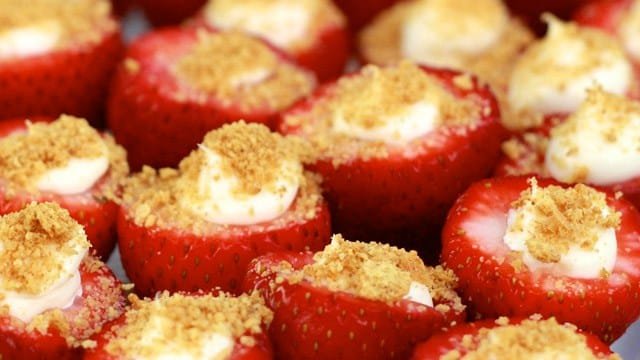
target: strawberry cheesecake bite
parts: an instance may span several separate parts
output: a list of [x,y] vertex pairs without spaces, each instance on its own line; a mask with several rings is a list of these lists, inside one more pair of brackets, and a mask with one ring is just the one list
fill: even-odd
[[247,121],[261,123],[271,127],[280,112],[310,93],[315,87],[314,76],[288,60],[284,56],[260,40],[235,32],[209,32],[202,29],[189,29],[169,28],[147,34],[134,42],[115,77],[108,105],[108,123],[117,141],[127,149],[132,168],[138,169],[143,165],[158,167],[175,165],[191,151],[208,131],[241,118]]
[[465,320],[464,307],[454,290],[457,280],[452,272],[441,267],[426,267],[415,251],[410,252],[380,243],[366,243],[345,241],[340,235],[334,235],[331,244],[318,253],[279,253],[266,255],[253,262],[245,282],[245,288],[259,290],[275,314],[269,331],[278,359],[407,359],[416,343],[426,339],[442,327]]
[[167,168],[156,171],[147,167],[131,178],[125,186],[122,205],[118,220],[119,247],[124,268],[140,294],[151,295],[160,290],[179,291],[209,290],[218,287],[225,291],[238,293],[248,265],[253,258],[266,253],[282,251],[318,251],[329,241],[330,225],[328,208],[322,198],[317,176],[303,171],[302,162],[306,161],[308,149],[301,141],[274,133],[262,125],[237,122],[208,133],[197,149],[181,162],[177,170]]
[[443,264],[453,270],[459,278],[461,297],[477,317],[526,316],[538,313],[545,317],[555,316],[560,322],[569,322],[609,343],[621,336],[640,314],[640,214],[631,204],[617,196],[580,184],[570,187],[561,187],[550,181],[514,177],[481,181],[472,186],[458,201],[451,211],[443,232],[443,250],[441,258]]
[[640,103],[618,95],[610,94],[597,88],[589,91],[588,99],[566,121],[554,127],[543,129],[512,138],[503,145],[504,157],[496,169],[497,175],[536,175],[542,177],[550,177],[561,182],[570,183],[586,183],[608,189],[612,192],[621,192],[636,206],[640,206],[640,150],[637,145],[637,140],[640,136]]
[[103,325],[119,316],[124,311],[124,299],[119,281],[103,263],[87,254],[91,246],[81,226],[67,212],[55,203],[32,203],[20,211],[0,217],[0,358],[9,359],[80,359],[84,347],[90,347],[94,344],[88,339],[100,330]]
[[0,126],[0,195],[0,214],[18,211],[31,202],[55,202],[69,211],[72,217],[82,225],[96,255],[106,260],[115,246],[115,226],[118,206],[114,201],[119,183],[128,173],[125,151],[115,143],[111,136],[101,134],[90,126],[84,119],[64,115],[53,122],[39,122],[33,123],[23,120],[8,121]]
[[25,116],[59,116],[62,112],[87,118],[94,124],[100,124],[109,80],[122,52],[119,25],[111,15],[111,3],[107,0],[79,0],[70,2],[65,0],[37,0],[26,2],[10,0],[0,0],[0,118],[9,118]]
[[547,14],[545,18],[549,25],[549,30],[546,36],[529,47],[516,63],[510,78],[508,87],[506,112],[503,116],[503,122],[510,130],[521,131],[539,126],[552,117],[565,117],[574,112],[587,96],[587,90],[594,86],[599,86],[608,92],[633,98],[638,97],[638,84],[632,63],[617,40],[605,32],[592,28],[580,27],[573,23],[565,23]]
[[132,306],[119,318],[105,327],[96,338],[96,347],[85,353],[84,360],[170,359],[267,360],[273,359],[271,345],[266,333],[273,316],[272,312],[266,307],[261,297],[257,294],[234,297],[223,293],[215,296],[209,294],[173,295],[164,292],[151,299],[140,299],[133,295],[128,296]]
[[553,359],[598,360],[621,360],[620,356],[612,352],[607,345],[593,335],[582,332],[573,325],[566,323],[561,325],[555,318],[543,319],[535,315],[525,319],[510,319],[503,317],[496,320],[486,320],[468,324],[462,324],[448,329],[432,337],[417,347],[411,360],[469,360],[492,359],[497,360],[520,359]]
[[314,72],[320,81],[334,79],[341,75],[350,56],[349,37],[345,18],[338,8],[329,0],[252,0],[239,2],[235,0],[210,0],[196,20],[196,24],[204,24],[217,29],[241,31],[262,38],[290,55],[300,65]]
[[448,209],[456,198],[468,185],[490,173],[498,157],[500,144],[504,136],[495,99],[489,90],[470,76],[448,71],[423,68],[405,61],[398,65],[384,68],[368,66],[358,73],[346,76],[320,89],[312,96],[284,113],[280,125],[280,132],[306,138],[315,150],[317,159],[309,168],[321,175],[323,188],[331,206],[334,229],[350,237],[364,240],[387,241],[409,232],[422,234],[407,236],[417,243],[402,246],[423,251],[427,246],[423,233],[432,230],[438,232]]
[[457,0],[413,0],[400,2],[380,15],[361,32],[359,39],[360,54],[365,62],[381,65],[393,64],[402,59],[408,59],[415,62],[433,66],[463,70],[474,73],[494,87],[494,91],[502,93],[506,90],[508,79],[514,63],[525,47],[533,41],[533,34],[517,20],[511,17],[508,10],[501,0],[481,0],[477,1]]

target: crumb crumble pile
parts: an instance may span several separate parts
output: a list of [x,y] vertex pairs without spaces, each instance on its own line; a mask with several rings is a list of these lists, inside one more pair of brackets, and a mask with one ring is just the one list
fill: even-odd
[[[347,160],[342,158],[356,154],[364,159],[386,157],[388,145],[380,141],[365,141],[334,131],[334,122],[337,117],[343,118],[348,122],[363,128],[374,128],[384,126],[389,118],[402,114],[415,104],[423,101],[435,105],[439,111],[439,126],[473,126],[480,118],[481,106],[469,99],[458,98],[448,90],[435,78],[426,73],[417,65],[404,61],[396,66],[387,67],[367,66],[359,74],[340,79],[324,98],[317,101],[309,111],[299,114],[292,114],[285,118],[286,125],[299,128],[302,136],[309,140],[314,149],[320,156],[333,158],[339,163]],[[455,83],[462,88],[467,88],[470,83],[459,78]]]
[[[318,178],[309,172],[282,174],[282,169],[279,165],[283,160],[304,163],[312,160],[312,154],[308,146],[298,139],[283,136],[271,132],[265,125],[247,124],[243,120],[222,127],[207,134],[199,149],[195,150],[181,162],[178,169],[165,168],[157,171],[147,167],[127,180],[124,187],[123,202],[129,209],[135,223],[141,226],[186,229],[197,234],[204,234],[226,228],[230,230],[227,226],[208,222],[196,216],[180,205],[180,200],[185,198],[191,201],[200,201],[203,196],[199,191],[198,184],[201,172],[207,165],[207,151],[213,151],[222,158],[223,171],[239,180],[234,191],[240,196],[250,196],[275,185],[274,181],[280,176],[299,177],[300,188],[295,201],[290,210],[281,217],[273,221],[272,225],[276,226],[293,221],[307,220],[315,217],[318,206],[322,200]],[[277,186],[271,190],[278,191]]]
[[196,42],[191,51],[179,60],[175,68],[176,75],[192,86],[206,93],[211,94],[226,105],[238,105],[244,110],[263,108],[278,110],[288,107],[297,100],[311,93],[315,85],[313,77],[304,71],[278,57],[276,53],[261,41],[236,32],[228,32],[210,33],[199,29]]
[[108,0],[32,0],[28,1],[0,0],[0,36],[6,32],[22,28],[36,27],[45,30],[59,32],[61,36],[58,42],[58,46],[63,46],[73,42],[81,41],[96,42],[100,40],[105,32],[115,28],[115,22],[110,19],[111,5]]
[[[47,171],[66,166],[72,158],[90,159],[108,155],[110,163],[110,176],[115,180],[120,179],[127,175],[129,171],[124,149],[116,144],[112,137],[108,136],[102,137],[99,132],[91,127],[86,120],[64,115],[52,123],[27,123],[26,131],[13,134],[0,140],[0,172],[2,178],[6,183],[6,192],[10,197],[14,191],[23,190],[36,193],[36,183]],[[108,193],[111,189],[103,189]]]
[[[583,184],[578,184],[570,188],[564,188],[554,185],[540,188],[534,178],[529,180],[531,186],[521,194],[520,198],[512,204],[513,209],[526,210],[516,212],[516,218],[512,226],[512,230],[526,233],[526,246],[534,258],[541,262],[548,263],[556,263],[560,261],[563,255],[567,254],[573,245],[585,250],[592,250],[599,239],[599,232],[608,228],[619,228],[621,214],[608,206],[605,194]],[[525,213],[531,213],[534,220],[525,226]]]
[[407,251],[385,244],[346,241],[341,235],[333,235],[331,243],[313,257],[314,262],[298,270],[293,270],[289,264],[283,263],[277,271],[291,282],[308,281],[316,285],[325,287],[332,291],[350,293],[367,299],[393,303],[401,301],[408,292],[413,281],[427,286],[434,301],[440,303],[435,309],[444,312],[448,311],[453,307],[456,312],[464,308],[454,290],[457,284],[457,279],[453,272],[440,266],[436,267],[426,267],[415,251]]
[[36,296],[48,290],[62,277],[69,274],[65,274],[64,265],[68,259],[88,250],[90,246],[83,229],[76,221],[72,219],[68,212],[55,203],[32,203],[20,211],[0,217],[0,288],[9,291]]
[[522,359],[535,357],[571,359],[580,360],[608,360],[621,359],[617,354],[607,355],[594,353],[589,347],[585,336],[577,332],[577,328],[570,324],[559,324],[555,318],[541,320],[539,316],[534,315],[518,324],[510,324],[508,319],[503,317],[496,320],[497,327],[480,329],[477,335],[465,335],[462,340],[461,345],[464,352],[454,350],[446,354],[442,359],[447,360],[513,359]]
[[147,358],[165,354],[169,351],[180,354],[188,353],[195,358],[203,358],[202,352],[209,337],[214,333],[234,338],[234,342],[250,347],[255,345],[255,335],[261,334],[263,330],[272,320],[273,314],[266,306],[258,293],[236,297],[224,294],[216,296],[202,295],[191,296],[178,294],[170,295],[165,291],[152,300],[142,300],[130,294],[131,307],[125,314],[125,322],[113,329],[106,347],[107,352],[114,356],[140,357]]

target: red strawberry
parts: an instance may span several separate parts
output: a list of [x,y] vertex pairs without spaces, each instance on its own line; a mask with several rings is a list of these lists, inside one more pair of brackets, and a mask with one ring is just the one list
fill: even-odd
[[[142,305],[152,303],[158,304],[160,302],[171,298],[165,293],[157,297],[153,300],[140,300],[134,297],[133,300],[133,308],[128,309],[122,316],[103,327],[102,331],[93,338],[96,342],[96,346],[85,353],[83,359],[88,360],[109,360],[128,359],[131,357],[125,355],[121,356],[113,355],[106,349],[113,340],[119,340],[118,331],[126,327],[128,321],[128,317],[138,308]],[[267,309],[265,309],[263,303],[259,303],[263,311],[267,311],[261,315],[267,318],[267,319],[261,319],[267,323],[261,324],[261,333],[252,333],[249,331],[243,335],[252,339],[253,344],[249,345],[236,339],[232,352],[226,359],[231,360],[269,360],[273,359],[273,352],[270,340],[267,335],[267,331],[268,319],[271,316]],[[195,313],[193,307],[201,304],[194,305],[191,300],[203,297],[208,295],[201,293],[186,295],[181,295],[184,306],[191,305],[191,314]],[[255,306],[250,308],[250,312],[236,315],[238,318],[257,316]],[[192,335],[197,333],[195,333],[197,325],[188,321],[198,321],[195,319],[187,319],[187,321],[183,326],[191,326],[190,330]],[[163,344],[158,342],[155,346],[161,348]],[[228,301],[234,301],[234,298],[228,296]],[[167,310],[176,309],[166,305]],[[181,311],[181,309],[177,309],[173,311]]]
[[[460,193],[472,182],[489,175],[498,158],[505,132],[500,123],[498,108],[495,99],[488,88],[456,72],[426,68],[422,70],[438,81],[448,91],[460,99],[471,99],[482,110],[476,123],[469,126],[441,126],[410,145],[386,148],[387,156],[366,158],[354,153],[353,147],[367,147],[360,142],[354,145],[338,157],[321,154],[319,160],[309,168],[322,176],[325,195],[330,204],[334,230],[348,237],[365,240],[386,241],[396,238],[409,238],[411,243],[400,242],[401,246],[423,251],[432,247],[424,237],[438,233],[447,211]],[[310,98],[298,104],[283,114],[279,128],[282,133],[311,138],[315,135],[316,118],[308,116],[314,108],[330,97],[337,83],[331,83],[321,88]],[[469,88],[463,89],[453,84],[462,78],[469,80]],[[301,123],[296,120],[306,115]],[[360,73],[348,76],[364,76]],[[340,161],[344,156],[350,160]]]
[[[65,320],[58,325],[54,323],[42,332],[29,328],[21,321],[5,315],[0,315],[0,357],[7,359],[49,359],[53,360],[74,359],[80,359],[82,354],[81,342],[88,339],[100,330],[103,325],[117,317],[124,311],[124,298],[122,294],[120,283],[109,269],[103,263],[89,256],[80,267],[82,287],[82,297],[76,300],[73,306],[61,312]],[[78,343],[71,346],[66,338]]]
[[389,7],[398,2],[400,0],[371,0],[367,1],[355,0],[333,0],[343,11],[349,20],[349,24],[352,30],[356,32],[366,25],[370,21],[379,13]]
[[[441,310],[407,300],[390,303],[378,300],[373,300],[342,291],[333,291],[319,284],[303,279],[293,281],[286,278],[287,274],[314,263],[313,253],[279,253],[266,255],[253,262],[245,282],[245,290],[257,289],[261,291],[268,305],[274,312],[274,318],[269,330],[278,359],[406,359],[414,344],[427,338],[437,330],[454,322],[464,320],[464,311],[454,305],[454,301],[434,300],[435,304],[447,305]],[[290,269],[280,270],[284,263]],[[347,266],[343,270],[348,273]]]
[[612,34],[617,34],[620,23],[633,2],[630,0],[598,0],[594,1],[585,1],[581,7],[576,11],[573,17],[576,22],[581,25],[595,27],[609,32]]
[[94,125],[102,124],[102,114],[109,81],[123,49],[119,26],[112,18],[109,30],[100,35],[99,41],[72,44],[60,49],[43,54],[23,57],[0,58],[0,118],[11,118],[25,116],[49,116],[56,117],[64,113],[86,118]]
[[[62,207],[69,211],[70,215],[84,227],[87,236],[92,245],[92,249],[99,258],[106,261],[115,247],[116,237],[116,218],[118,210],[118,206],[113,200],[109,200],[104,194],[105,189],[113,187],[114,181],[120,181],[121,174],[110,171],[89,190],[84,193],[73,195],[60,195],[52,193],[33,193],[25,191],[7,194],[4,185],[0,184],[0,215],[18,211],[31,202],[56,202]],[[25,119],[15,119],[0,122],[0,140],[16,132],[23,132],[26,128]],[[52,118],[40,117],[30,121],[37,122],[51,122]]]
[[[174,75],[175,64],[192,50],[198,42],[198,33],[203,30],[170,28],[156,31],[143,36],[133,43],[127,52],[127,58],[116,74],[108,103],[108,123],[117,141],[127,149],[130,163],[133,169],[139,169],[143,164],[155,167],[174,166],[191,151],[208,131],[239,119],[271,125],[281,109],[271,108],[267,105],[245,109],[235,103],[225,104],[214,95],[184,84],[183,80]],[[285,63],[289,63],[282,55],[273,51]],[[305,91],[300,88],[300,97],[306,95]],[[313,81],[311,75],[303,73],[309,76],[310,88]],[[215,68],[216,64],[211,62],[211,67]]]
[[[474,341],[469,343],[469,336],[474,337],[480,336],[480,341],[488,335],[482,335],[480,332],[508,325],[518,325],[525,321],[531,322],[533,319],[528,320],[522,319],[509,319],[507,323],[501,320],[485,320],[472,323],[457,325],[433,336],[428,340],[419,345],[415,350],[412,360],[435,360],[445,358],[447,354],[453,354],[454,352],[461,357],[476,349],[472,346],[478,344]],[[587,347],[599,358],[605,358],[605,356],[613,354],[607,345],[603,343],[594,335],[576,330],[577,333],[584,337]],[[540,338],[533,338],[526,345],[536,345],[543,349],[547,346],[546,341],[557,341],[558,339],[549,338],[542,342]],[[553,319],[541,321],[546,323],[550,321],[554,322],[554,327],[561,328]],[[544,332],[545,328],[540,328],[539,331]],[[577,354],[563,354],[567,356],[575,355]],[[508,354],[504,354],[504,358],[508,358]],[[555,330],[552,326],[551,331]]]
[[[593,279],[581,279],[542,272],[531,272],[525,264],[509,259],[512,253],[503,241],[507,223],[507,214],[513,203],[529,185],[524,177],[489,179],[476,183],[460,198],[450,212],[442,235],[443,245],[442,260],[445,265],[453,270],[459,278],[461,295],[475,315],[487,317],[510,316],[526,316],[539,313],[546,317],[555,316],[559,321],[572,323],[583,329],[599,336],[603,341],[610,343],[623,334],[627,327],[640,316],[640,240],[640,213],[629,203],[606,192],[607,204],[621,214],[621,226],[616,230],[617,246],[617,256],[612,273]],[[540,188],[555,183],[548,181],[540,181]]]
[[136,0],[138,4],[142,7],[147,17],[153,25],[158,26],[174,25],[178,24],[189,17],[195,14],[208,0]]

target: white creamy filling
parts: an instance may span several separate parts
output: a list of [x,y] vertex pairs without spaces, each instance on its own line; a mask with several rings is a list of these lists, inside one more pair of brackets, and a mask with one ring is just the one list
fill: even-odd
[[450,16],[450,11],[443,11],[431,3],[438,4],[438,2],[426,2],[421,6],[417,6],[408,16],[401,28],[401,36],[400,45],[402,54],[411,60],[436,66],[459,68],[464,65],[464,59],[469,56],[478,55],[489,49],[496,44],[504,32],[508,24],[509,19],[507,11],[500,11],[501,7],[496,7],[496,13],[491,15],[498,21],[489,21],[479,18],[477,14],[469,12],[458,12],[454,21]]
[[[640,135],[636,129],[640,129],[640,116],[630,114],[631,118],[628,125],[618,133],[614,142],[608,141],[603,135],[604,129],[598,125],[598,121],[592,121],[577,127],[575,131],[565,135],[565,132],[551,137],[545,159],[545,166],[555,179],[565,182],[576,182],[575,174],[583,174],[586,178],[578,180],[591,184],[604,186],[623,182],[640,176],[640,151],[638,151],[638,139]],[[600,116],[597,112],[590,116]]]
[[424,305],[430,307],[434,306],[432,298],[428,287],[423,284],[413,281],[412,280],[408,293],[402,298],[404,299]]
[[[600,230],[597,241],[592,250],[586,250],[576,246],[572,246],[567,254],[562,255],[560,261],[556,263],[543,263],[536,259],[530,252],[526,244],[527,230],[535,219],[531,212],[521,208],[509,210],[507,228],[503,241],[511,251],[521,252],[524,264],[533,272],[542,272],[560,276],[582,279],[595,279],[601,277],[603,271],[612,272],[616,261],[617,253],[617,243],[615,229],[609,228]],[[522,230],[513,229],[520,212],[522,212]],[[607,210],[603,210],[603,216],[605,216]]]
[[[67,258],[60,272],[60,276],[58,280],[41,294],[35,295],[23,294],[0,289],[0,304],[8,306],[10,315],[21,320],[28,324],[32,319],[48,310],[57,309],[63,310],[71,307],[76,299],[82,295],[82,287],[79,269],[81,263],[88,251],[88,243],[87,246],[78,245],[76,249],[77,255],[70,258],[68,254],[58,253],[51,250],[51,256],[63,256]],[[85,236],[82,228],[79,228],[77,236]],[[3,249],[2,244],[0,240],[0,253]]]
[[637,37],[640,33],[640,1],[634,1],[626,16],[624,17],[619,29],[619,34],[626,49],[636,61],[640,60],[640,39]]
[[359,121],[349,121],[339,112],[336,113],[333,120],[333,131],[347,136],[369,141],[381,141],[390,144],[399,145],[403,145],[423,136],[434,130],[438,126],[440,119],[440,112],[437,106],[423,101],[407,107],[404,113],[390,117],[384,120],[382,125],[367,127],[363,126]]
[[60,27],[55,21],[36,24],[31,26],[18,28],[0,33],[0,58],[9,57],[24,57],[43,54],[53,50],[59,42],[61,35],[61,31]]
[[[283,176],[276,180],[274,186],[265,187],[255,195],[237,194],[234,190],[239,182],[238,177],[230,176],[223,171],[222,158],[213,151],[201,145],[200,149],[206,154],[207,166],[201,170],[198,185],[198,191],[202,198],[198,202],[191,199],[183,199],[182,205],[209,222],[227,225],[251,225],[273,220],[284,214],[294,202],[300,186],[298,178],[293,176]],[[299,162],[282,160],[279,173],[285,174],[302,173],[302,166]]]
[[37,182],[37,190],[45,192],[49,192],[61,195],[70,195],[83,193],[92,188],[98,180],[102,178],[109,168],[109,159],[107,155],[92,159],[73,158],[65,166],[47,171]]
[[265,81],[273,74],[272,70],[264,68],[260,69],[254,69],[246,72],[239,76],[236,76],[230,79],[231,85],[237,88],[240,88],[244,86],[253,86]]
[[216,6],[215,1],[205,10],[205,17],[208,23],[218,28],[241,30],[265,39],[278,47],[289,48],[309,35],[308,29],[312,19],[312,14],[304,4],[293,1],[275,1],[267,6],[257,7],[239,1],[233,6]]

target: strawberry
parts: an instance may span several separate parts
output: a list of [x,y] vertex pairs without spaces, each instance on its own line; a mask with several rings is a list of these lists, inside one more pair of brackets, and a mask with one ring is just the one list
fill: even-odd
[[[441,126],[408,145],[386,148],[387,156],[360,156],[353,148],[367,148],[367,142],[355,143],[351,146],[334,147],[345,153],[337,155],[333,152],[325,154],[322,148],[322,141],[318,141],[320,156],[309,168],[323,177],[322,185],[331,209],[334,230],[348,237],[364,240],[387,241],[397,238],[401,247],[411,248],[433,255],[432,248],[438,243],[425,240],[438,233],[447,211],[458,195],[472,182],[489,175],[498,158],[500,144],[506,133],[500,124],[498,108],[495,99],[487,87],[456,72],[422,67],[422,71],[435,79],[458,99],[471,99],[482,110],[476,123],[471,126]],[[315,124],[319,117],[309,116],[329,98],[339,82],[326,84],[308,99],[298,104],[283,114],[279,126],[279,132],[314,139],[317,133]],[[462,78],[470,80],[470,87],[464,89],[453,84]],[[350,76],[364,76],[362,72]]]
[[[562,322],[570,322],[610,343],[623,334],[627,327],[640,316],[640,243],[640,214],[629,202],[605,192],[607,205],[621,214],[620,226],[615,232],[617,243],[617,256],[612,271],[596,278],[576,278],[539,271],[533,272],[511,252],[503,240],[507,226],[507,215],[512,205],[529,186],[525,177],[485,179],[473,185],[458,200],[451,210],[442,234],[443,248],[441,259],[444,265],[452,269],[460,279],[460,295],[468,304],[472,313],[479,317],[526,316],[539,313],[544,317],[555,317]],[[540,179],[539,184],[542,188],[556,183]]]
[[[56,202],[62,207],[69,211],[70,215],[83,226],[88,238],[92,245],[92,251],[101,259],[106,261],[114,249],[116,240],[116,218],[119,206],[112,200],[105,197],[105,190],[112,188],[115,182],[119,181],[122,174],[115,171],[108,171],[91,189],[84,193],[71,195],[63,195],[42,192],[36,193],[25,191],[13,191],[9,195],[4,185],[0,184],[0,215],[18,211],[31,202]],[[26,122],[22,119],[14,119],[0,122],[0,141],[13,133],[26,131]],[[53,118],[39,117],[29,121],[36,122],[52,122]],[[123,164],[125,159],[121,159]]]
[[153,25],[158,26],[174,25],[178,24],[189,17],[193,15],[205,4],[207,0],[136,0],[138,4],[142,7],[147,17]]
[[[315,262],[312,252],[300,253],[279,253],[262,256],[253,262],[245,282],[245,290],[259,290],[274,313],[273,321],[270,327],[270,333],[276,352],[276,357],[280,359],[407,359],[414,344],[427,338],[439,328],[464,319],[464,311],[454,305],[454,301],[433,301],[438,305],[434,308],[407,300],[392,302],[374,300],[343,291],[329,289],[321,284],[294,276],[296,280],[288,279],[287,275]],[[349,266],[345,265],[343,271],[348,273]]]
[[354,32],[356,32],[370,22],[376,15],[399,1],[400,0],[372,0],[368,1],[352,0],[334,0],[337,6],[339,6],[346,15],[349,21],[349,25]]
[[[130,163],[133,169],[140,169],[142,165],[148,165],[153,167],[174,166],[191,151],[208,131],[239,119],[271,125],[281,109],[264,105],[268,99],[251,108],[246,108],[237,104],[238,100],[218,99],[213,95],[185,84],[186,81],[173,74],[175,65],[197,45],[203,30],[170,28],[149,33],[135,41],[128,50],[127,58],[119,68],[115,76],[108,104],[108,124],[118,142],[127,149]],[[302,89],[313,87],[312,76],[301,70],[298,75],[304,77],[308,76],[309,84],[296,88],[300,97],[305,95],[307,90]],[[248,98],[253,87],[249,86],[241,90],[244,98]],[[283,55],[273,50],[273,54],[277,55],[286,64],[290,64]],[[212,62],[209,71],[214,72],[217,64]],[[262,43],[255,43],[252,47],[265,47]],[[227,36],[223,33],[213,33],[209,35],[219,34]]]
[[579,25],[595,27],[606,31],[612,34],[617,34],[619,26],[624,16],[634,1],[628,0],[597,0],[595,1],[585,1],[583,5],[575,12],[573,18]]
[[17,319],[4,315],[0,315],[0,356],[6,359],[80,359],[83,351],[80,343],[88,339],[95,333],[99,332],[102,326],[120,315],[124,310],[124,298],[122,294],[120,283],[109,269],[103,263],[89,256],[83,263],[80,268],[82,287],[82,296],[76,300],[71,307],[61,311],[64,320],[60,323],[52,323],[42,331],[38,330],[41,323],[34,329]]
[[50,116],[55,117],[65,113],[89,119],[93,125],[102,125],[102,114],[109,81],[123,50],[119,25],[111,18],[109,30],[100,35],[97,41],[65,45],[65,47],[42,54],[23,57],[0,58],[0,118],[11,118],[25,116]]
[[[455,353],[461,357],[474,350],[473,344],[477,345],[474,341],[471,345],[468,341],[469,337],[475,337],[480,336],[480,340],[486,336],[482,332],[504,326],[515,325],[519,325],[524,321],[531,321],[542,322],[534,319],[527,320],[520,318],[510,319],[502,318],[498,320],[484,320],[471,323],[457,325],[447,329],[433,336],[428,340],[417,346],[412,357],[413,360],[432,360],[445,358],[447,354],[451,354]],[[577,330],[576,333],[582,335],[587,346],[598,358],[602,358],[613,353],[606,344],[602,343],[596,336]],[[539,346],[540,349],[544,349],[548,342],[558,340],[551,338],[546,339],[538,338],[532,338],[531,342],[524,346]],[[561,327],[556,323],[550,330]],[[545,322],[551,321],[555,323],[554,319],[541,321]],[[508,358],[508,355],[503,353],[503,358]],[[566,356],[577,355],[567,353]],[[544,327],[539,330],[544,332]]]

